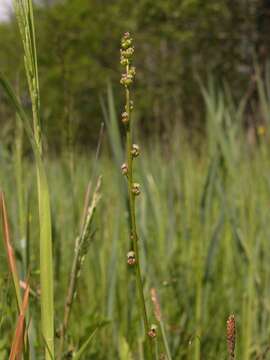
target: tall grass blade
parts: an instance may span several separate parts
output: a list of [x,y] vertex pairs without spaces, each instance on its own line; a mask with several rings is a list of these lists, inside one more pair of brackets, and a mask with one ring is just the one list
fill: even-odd
[[19,314],[21,310],[22,301],[19,282],[19,279],[14,252],[11,242],[10,237],[10,233],[7,213],[5,201],[4,194],[3,192],[0,192],[0,202],[2,221],[2,227],[4,243],[6,251],[10,274],[11,274],[14,287],[16,295],[16,298],[18,309]]
[[119,360],[132,360],[134,359],[131,352],[129,345],[127,341],[124,337],[120,337],[119,342]]
[[121,140],[120,131],[119,125],[115,108],[115,105],[113,91],[110,81],[107,86],[107,105],[102,98],[101,101],[101,105],[106,126],[108,130],[109,139],[111,147],[117,167],[119,168],[122,162],[123,156],[123,148]]
[[34,20],[33,11],[33,5],[32,0],[14,0],[14,5],[24,51],[24,56],[25,70],[27,78],[29,91],[31,99],[33,124],[33,136],[31,136],[35,154],[36,166],[39,212],[40,238],[40,272],[41,294],[41,326],[43,335],[48,346],[48,349],[45,349],[45,358],[50,359],[49,351],[54,357],[54,320],[53,297],[53,268],[52,249],[51,218],[50,201],[46,173],[41,159],[42,149],[40,122],[40,96],[37,57]]
[[204,281],[204,283],[208,281],[211,275],[211,269],[220,241],[221,235],[221,231],[224,224],[224,214],[222,211],[220,217],[218,220],[213,232],[207,252],[205,264]]
[[[37,171],[37,177],[39,210],[40,232],[40,268],[41,298],[42,332],[51,353],[54,354],[54,321],[53,298],[53,270],[52,247],[51,220],[51,214],[49,192],[47,178],[38,143],[35,138],[30,125],[28,118],[15,94],[6,79],[0,74],[0,84],[5,91],[11,104],[14,108],[22,122],[32,147],[35,156]],[[46,359],[50,359],[50,354],[46,348]]]

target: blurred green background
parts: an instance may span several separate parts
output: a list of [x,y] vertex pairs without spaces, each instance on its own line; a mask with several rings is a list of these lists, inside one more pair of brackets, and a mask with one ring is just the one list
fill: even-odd
[[[120,91],[119,80],[120,67],[119,62],[119,39],[124,31],[130,31],[135,39],[137,76],[136,89],[136,115],[140,122],[139,126],[147,137],[154,130],[167,141],[175,124],[180,124],[189,131],[201,134],[205,127],[203,103],[198,78],[205,82],[211,73],[222,88],[225,81],[231,85],[234,97],[238,100],[248,92],[250,102],[256,102],[256,93],[251,87],[255,59],[264,66],[269,50],[269,16],[270,6],[267,0],[250,1],[206,0],[139,0],[135,2],[128,0],[109,1],[95,0],[45,0],[37,2],[35,13],[42,104],[42,126],[50,149],[58,151],[66,142],[71,141],[80,146],[91,146],[95,140],[102,116],[100,99],[106,91],[107,81],[113,84],[117,106],[121,101],[118,96]],[[29,107],[29,97],[26,89],[21,45],[15,20],[11,18],[11,23],[1,23],[0,28],[0,70],[10,79],[20,95],[25,105]],[[12,138],[11,115],[1,94],[0,120],[1,124],[1,135],[7,140]],[[245,122],[252,123],[258,120],[251,119],[256,109],[249,107],[249,117]],[[62,131],[63,126],[68,131]]]

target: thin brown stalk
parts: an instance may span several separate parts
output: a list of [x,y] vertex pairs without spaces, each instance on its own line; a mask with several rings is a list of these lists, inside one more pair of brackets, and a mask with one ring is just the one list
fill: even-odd
[[0,191],[0,204],[1,210],[2,224],[2,228],[4,243],[6,251],[9,269],[12,279],[16,295],[18,309],[19,314],[21,310],[22,301],[19,282],[19,278],[16,263],[14,252],[11,242],[7,211],[5,201],[4,193]]
[[236,334],[236,328],[235,317],[232,313],[232,315],[230,315],[227,321],[227,341],[228,359],[230,360],[234,360],[235,358],[235,352]]
[[98,161],[100,154],[101,147],[103,138],[104,130],[104,123],[101,123],[100,131],[99,134],[97,147],[95,156],[94,167],[92,174],[92,176],[88,183],[85,195],[84,202],[84,206],[83,213],[81,221],[81,229],[82,231],[83,227],[87,214],[87,211],[89,204],[90,199],[91,191],[93,180],[96,174],[96,169]]
[[77,238],[75,243],[74,256],[71,270],[69,284],[65,304],[63,321],[60,330],[60,341],[58,359],[61,359],[64,351],[65,337],[68,326],[70,316],[74,298],[77,286],[77,282],[79,275],[84,259],[89,247],[89,243],[92,237],[91,231],[91,227],[95,211],[98,203],[101,197],[100,193],[101,181],[101,177],[99,177],[93,196],[91,203],[88,207],[87,213],[83,227],[81,233]]
[[25,317],[28,306],[29,300],[29,295],[30,287],[28,282],[27,282],[22,303],[21,310],[18,319],[16,329],[15,331],[11,349],[9,360],[21,360],[22,358],[24,340],[25,330]]

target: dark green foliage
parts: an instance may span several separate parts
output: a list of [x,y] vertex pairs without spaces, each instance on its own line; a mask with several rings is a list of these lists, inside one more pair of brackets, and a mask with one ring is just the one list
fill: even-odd
[[[169,136],[172,124],[178,123],[185,124],[191,129],[201,129],[203,124],[202,109],[202,100],[196,77],[205,78],[209,70],[215,73],[218,79],[226,78],[235,85],[233,89],[234,96],[242,96],[250,80],[253,51],[257,49],[257,23],[261,9],[258,2],[200,0],[162,1],[144,0],[136,1],[65,0],[45,2],[35,10],[40,76],[42,125],[45,130],[47,140],[56,150],[65,145],[70,149],[76,144],[92,145],[102,117],[99,98],[105,94],[108,78],[114,84],[118,84],[119,64],[119,38],[124,31],[129,30],[135,34],[136,42],[136,65],[138,69],[138,79],[136,89],[136,103],[137,115],[146,134],[155,130]],[[17,28],[12,20],[11,24],[0,25],[1,69],[17,88],[25,104],[29,105],[23,72],[21,47],[17,35]],[[5,126],[1,128],[1,134],[9,129],[11,115],[6,106],[1,94],[0,118],[5,120]],[[118,87],[114,86],[118,106],[119,104]],[[265,40],[265,31],[261,41]]]

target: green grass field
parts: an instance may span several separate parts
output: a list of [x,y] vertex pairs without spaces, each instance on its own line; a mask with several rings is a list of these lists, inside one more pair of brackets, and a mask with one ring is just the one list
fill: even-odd
[[[239,359],[250,359],[263,352],[268,343],[269,331],[269,241],[269,146],[264,136],[259,146],[252,147],[242,142],[237,149],[226,142],[228,151],[235,152],[235,156],[223,153],[218,141],[212,151],[209,144],[197,155],[182,137],[179,129],[170,149],[162,150],[157,143],[151,144],[151,149],[144,150],[135,174],[142,184],[142,193],[138,201],[137,211],[145,296],[152,323],[156,323],[149,289],[154,286],[158,292],[167,336],[173,359],[226,358],[226,319],[231,312],[235,313],[237,322],[237,353]],[[144,358],[140,351],[143,339],[142,326],[137,305],[134,272],[126,265],[126,255],[129,249],[129,238],[127,228],[128,217],[125,205],[125,194],[119,168],[104,151],[95,170],[95,156],[75,156],[74,176],[70,176],[69,167],[62,158],[48,160],[46,167],[48,174],[51,199],[54,259],[55,318],[56,326],[61,322],[76,237],[80,230],[80,221],[88,182],[94,172],[103,175],[102,198],[96,213],[93,229],[94,236],[84,263],[68,331],[68,343],[76,349],[100,321],[105,321],[104,327],[99,329],[92,344],[87,353],[86,359],[114,359]],[[1,158],[0,182],[6,195],[18,265],[23,273],[26,269],[26,257],[31,270],[30,284],[36,292],[39,286],[38,238],[38,216],[34,166],[26,159],[22,165],[22,193],[18,194],[16,180],[16,166],[11,153]],[[6,358],[12,338],[16,316],[15,299],[7,268],[5,253],[1,250],[1,357]],[[37,355],[41,350],[39,300],[30,297],[32,345]],[[24,221],[23,234],[27,236],[27,243],[21,239],[20,215]],[[19,206],[19,196],[23,198],[22,215]]]
[[[54,157],[42,144],[39,127],[40,117],[33,20],[31,16],[31,1],[27,1],[29,8],[24,9],[29,16],[26,21],[19,9],[19,16],[28,35],[21,33],[25,43],[26,65],[33,110],[29,120],[6,81],[1,77],[1,83],[14,108],[14,140],[12,148],[7,148],[3,142],[0,151],[0,185],[5,197],[11,237],[18,271],[18,278],[8,268],[12,254],[6,251],[7,239],[5,232],[1,233],[0,276],[0,359],[8,359],[13,348],[17,360],[22,353],[24,359],[117,359],[121,360],[174,359],[227,359],[226,322],[230,314],[236,315],[236,358],[240,360],[268,359],[270,324],[270,269],[269,264],[270,238],[270,144],[267,123],[257,128],[251,141],[246,128],[242,124],[245,117],[243,102],[234,105],[228,90],[222,91],[211,82],[202,91],[205,101],[205,134],[200,143],[178,125],[172,132],[171,139],[165,143],[153,135],[148,142],[140,138],[140,123],[135,122],[133,135],[141,148],[141,155],[134,165],[134,179],[141,184],[141,193],[136,202],[137,231],[143,289],[149,323],[157,325],[157,336],[150,340],[154,352],[149,356],[136,283],[136,267],[128,266],[127,255],[132,246],[129,231],[129,216],[126,182],[121,173],[125,149],[120,109],[115,109],[111,85],[102,103],[105,126],[104,135],[96,135],[98,152],[83,153],[70,149]],[[260,109],[268,122],[270,104],[268,91],[258,73],[257,82]],[[18,332],[21,344],[13,345],[19,311],[27,327]],[[24,297],[26,284],[30,285],[29,299]],[[29,140],[34,154],[24,149]],[[94,190],[101,174],[101,188]],[[155,288],[158,301],[153,294]]]

